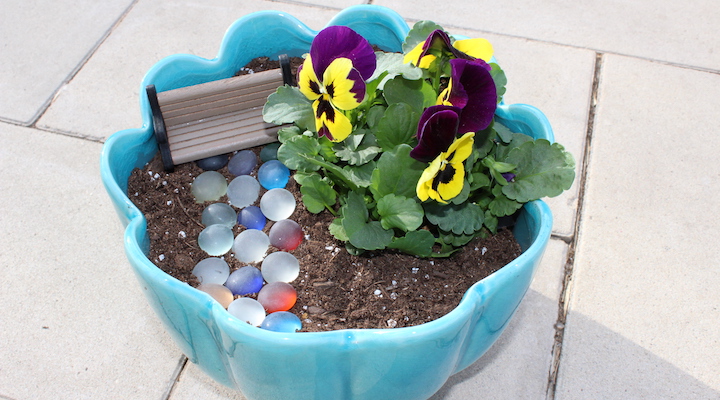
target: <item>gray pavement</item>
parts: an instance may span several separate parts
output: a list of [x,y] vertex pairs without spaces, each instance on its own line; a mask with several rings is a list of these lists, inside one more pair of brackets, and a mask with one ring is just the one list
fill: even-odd
[[[720,214],[714,201],[720,193],[720,114],[717,110],[720,81],[720,6],[713,0],[612,2],[608,1],[506,2],[476,1],[378,0],[372,2],[395,9],[411,23],[430,18],[454,33],[490,39],[510,81],[505,102],[533,104],[547,114],[559,141],[577,156],[579,177],[571,190],[549,202],[555,217],[554,235],[531,288],[507,330],[482,359],[450,380],[432,399],[720,399],[720,259],[718,252]],[[0,399],[241,399],[245,398],[213,382],[181,355],[146,302],[124,256],[121,226],[100,182],[98,162],[103,140],[118,130],[141,126],[137,92],[143,75],[155,62],[172,53],[190,53],[213,59],[226,28],[240,16],[262,9],[283,10],[318,30],[340,9],[363,1],[120,0],[94,1],[4,1],[0,18],[0,222],[0,303]]]

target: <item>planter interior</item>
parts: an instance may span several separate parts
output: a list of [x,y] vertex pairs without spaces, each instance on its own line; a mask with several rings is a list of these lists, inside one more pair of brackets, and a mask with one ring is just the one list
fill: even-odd
[[[455,309],[441,318],[418,326],[393,329],[371,329],[289,334],[266,331],[237,320],[207,295],[164,273],[146,257],[149,244],[144,217],[127,197],[127,182],[132,169],[144,166],[157,152],[147,98],[141,95],[142,128],[118,131],[105,142],[101,158],[102,179],[126,231],[124,237],[126,254],[150,303],[179,347],[189,358],[216,381],[241,391],[250,399],[419,399],[429,397],[445,383],[448,377],[475,362],[495,341],[509,321],[527,290],[549,239],[552,222],[551,214],[545,202],[535,201],[525,205],[513,231],[523,250],[522,255],[502,269],[472,286]],[[263,56],[276,57],[283,52],[295,57],[306,53],[316,32],[285,13],[269,11],[251,14],[236,21],[227,31],[217,58],[209,60],[189,55],[175,55],[158,62],[145,76],[140,88],[152,83],[162,91],[229,77],[253,58]],[[399,51],[409,28],[399,15],[383,7],[365,5],[352,7],[339,13],[328,25],[347,25],[384,50]],[[553,141],[552,129],[544,115],[530,105],[500,105],[495,116],[513,130]]]

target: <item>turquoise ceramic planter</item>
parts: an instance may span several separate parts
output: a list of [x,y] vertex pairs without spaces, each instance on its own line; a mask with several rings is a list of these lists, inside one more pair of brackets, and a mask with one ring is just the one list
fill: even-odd
[[[141,107],[144,123],[142,128],[119,131],[106,141],[101,158],[102,179],[122,222],[126,227],[124,239],[127,256],[152,306],[181,350],[204,371],[218,382],[239,390],[250,399],[426,399],[442,387],[448,377],[476,361],[494,342],[507,324],[527,290],[550,236],[552,216],[545,203],[537,201],[525,205],[515,228],[515,235],[525,251],[522,255],[499,271],[471,286],[456,309],[440,319],[414,327],[379,330],[347,330],[317,333],[276,333],[255,328],[232,317],[207,295],[164,273],[146,258],[148,243],[145,218],[127,197],[127,181],[132,170],[147,163],[157,151],[147,99],[142,96]],[[140,88],[152,83],[161,91],[228,77],[250,60],[259,56],[276,56],[282,53],[299,56],[307,52],[315,32],[293,17],[280,12],[260,12],[241,18],[228,29],[217,59],[208,60],[188,55],[175,55],[160,61],[147,74]],[[339,13],[328,25],[348,25],[384,50],[399,51],[409,28],[399,15],[387,9],[375,6],[356,6]],[[549,123],[541,112],[528,105],[501,105],[496,116],[510,127],[538,138],[554,139]]]

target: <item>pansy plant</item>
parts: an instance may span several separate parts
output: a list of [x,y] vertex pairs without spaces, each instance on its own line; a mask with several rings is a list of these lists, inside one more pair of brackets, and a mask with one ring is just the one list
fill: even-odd
[[266,122],[293,125],[279,130],[278,158],[295,172],[306,208],[312,213],[329,212],[336,217],[328,229],[354,253],[388,248],[424,257],[448,256],[474,238],[495,233],[501,218],[514,215],[525,202],[547,196],[554,196],[569,188],[574,180],[574,159],[560,144],[513,132],[493,117],[505,91],[506,76],[493,58],[493,47],[484,39],[455,39],[435,23],[423,21],[415,24],[403,45],[403,53],[374,52],[369,42],[348,27],[332,26],[318,32],[298,73],[298,87],[284,86],[268,98],[263,113]]

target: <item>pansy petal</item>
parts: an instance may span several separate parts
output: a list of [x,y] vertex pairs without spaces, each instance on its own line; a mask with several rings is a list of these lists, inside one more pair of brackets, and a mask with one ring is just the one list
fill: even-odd
[[458,133],[475,132],[487,128],[491,122],[497,107],[497,94],[496,87],[491,75],[482,64],[460,59],[454,59],[450,61],[452,68],[452,89],[447,97],[447,101],[451,104],[462,108],[461,118],[458,129]]
[[453,46],[458,50],[473,57],[481,59],[487,62],[491,60],[494,52],[492,44],[488,40],[481,38],[476,38],[472,39],[466,39],[458,40],[453,43]]
[[442,159],[438,157],[424,170],[418,182],[416,189],[416,193],[418,197],[422,202],[430,198],[432,188],[432,184],[433,180],[439,171],[441,166]]
[[454,164],[463,162],[472,154],[475,132],[468,132],[453,142],[444,154],[448,163],[452,163]]
[[423,52],[423,47],[425,42],[420,42],[414,49],[409,52],[404,56],[403,63],[411,63],[414,65],[424,69],[428,69],[436,58],[434,55],[428,54],[422,57],[421,56]]
[[322,75],[333,60],[341,57],[350,59],[355,69],[357,69],[364,81],[371,77],[376,67],[376,58],[372,47],[367,40],[348,27],[342,26],[331,26],[324,29],[317,34],[312,43],[310,53],[316,74]]
[[420,57],[423,57],[431,53],[431,51],[449,51],[454,58],[469,59],[473,59],[475,58],[459,50],[452,45],[450,38],[447,33],[441,30],[436,30],[431,33],[423,44],[423,50]]
[[298,71],[298,85],[299,91],[305,95],[308,99],[313,100],[317,99],[321,94],[320,84],[312,66],[311,56],[308,56]]
[[349,119],[340,111],[335,108],[329,100],[327,95],[323,95],[312,104],[316,122],[316,127],[319,137],[325,136],[332,141],[339,142],[348,137],[352,131],[352,125]]
[[437,200],[444,203],[459,195],[462,191],[464,184],[465,172],[463,163],[449,163],[444,165],[444,166],[434,179],[430,193],[436,192],[440,200],[436,199]]
[[364,81],[357,70],[353,68],[351,60],[344,58],[339,58],[334,60],[325,71],[323,78],[323,85],[330,96],[334,106],[343,110],[349,110],[358,107],[362,102],[365,96],[365,85]]
[[457,128],[459,121],[458,109],[450,106],[431,106],[424,111],[421,117],[418,127],[418,145],[410,151],[410,156],[422,162],[429,162],[433,160],[450,146],[455,138],[457,133]]

